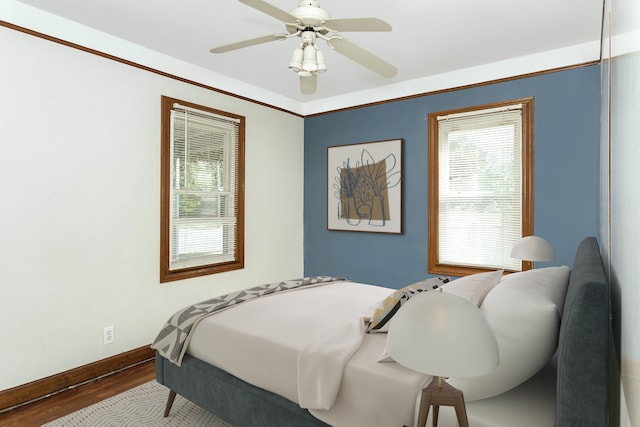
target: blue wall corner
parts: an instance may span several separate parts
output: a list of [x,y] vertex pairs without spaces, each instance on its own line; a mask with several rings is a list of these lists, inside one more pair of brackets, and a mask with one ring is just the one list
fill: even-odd
[[[556,260],[548,265],[571,265],[577,244],[585,236],[599,234],[600,66],[592,65],[557,72],[464,89],[445,92],[306,118],[305,122],[304,187],[304,274],[343,276],[355,281],[397,288],[427,277],[427,115],[432,112],[534,96],[535,203],[534,233],[548,239],[556,251]],[[399,138],[403,140],[403,234],[392,234],[327,230],[327,147]]]

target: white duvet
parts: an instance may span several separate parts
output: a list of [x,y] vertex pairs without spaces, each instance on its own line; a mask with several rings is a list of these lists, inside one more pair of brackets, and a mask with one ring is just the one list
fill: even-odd
[[273,295],[250,301],[202,320],[193,333],[187,353],[222,369],[245,381],[286,398],[309,410],[317,418],[336,427],[369,427],[410,426],[414,424],[414,409],[416,397],[430,377],[407,369],[395,363],[376,363],[385,346],[386,334],[365,334],[365,321],[380,302],[395,290],[376,286],[347,282],[337,282],[321,286]]

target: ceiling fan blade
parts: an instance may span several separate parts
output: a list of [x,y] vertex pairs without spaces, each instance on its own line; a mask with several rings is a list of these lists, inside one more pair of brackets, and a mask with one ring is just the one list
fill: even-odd
[[375,18],[356,18],[352,19],[328,19],[324,22],[325,28],[338,32],[387,32],[392,30],[391,25],[381,19]]
[[309,76],[299,76],[300,84],[300,89],[303,94],[307,95],[315,93],[317,89],[317,74],[312,74]]
[[288,36],[284,34],[273,34],[243,41],[237,42],[222,46],[210,49],[210,53],[222,53],[255,45],[269,42],[277,40],[282,40]]
[[373,54],[354,44],[340,37],[330,38],[328,45],[339,53],[379,74],[384,77],[389,78],[394,77],[397,73],[396,67]]
[[297,23],[297,18],[289,13],[262,0],[238,0],[242,3],[264,13],[273,17],[283,22],[290,23]]

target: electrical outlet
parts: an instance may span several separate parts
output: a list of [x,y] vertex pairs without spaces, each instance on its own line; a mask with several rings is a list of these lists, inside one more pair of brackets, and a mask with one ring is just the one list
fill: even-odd
[[103,334],[103,339],[104,345],[112,344],[115,340],[115,335],[114,326],[112,325],[110,326],[104,327]]

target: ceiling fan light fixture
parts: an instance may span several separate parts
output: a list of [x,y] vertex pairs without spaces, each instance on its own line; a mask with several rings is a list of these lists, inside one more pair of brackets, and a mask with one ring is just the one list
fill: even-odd
[[290,69],[294,72],[298,73],[302,70],[303,50],[299,47],[295,49],[294,49],[289,65],[289,69]]
[[327,71],[327,67],[325,61],[324,54],[318,49],[316,53],[317,67],[318,67],[316,71],[318,73],[326,72]]
[[316,55],[317,51],[314,45],[309,44],[305,46],[303,52],[303,56],[302,69],[306,71],[312,72],[318,70],[317,55]]
[[345,39],[337,33],[345,31],[366,32],[389,32],[392,28],[388,23],[378,18],[358,18],[332,19],[328,12],[320,7],[317,0],[297,0],[298,6],[289,13],[271,4],[269,0],[239,0],[244,4],[253,8],[282,22],[286,28],[286,32],[257,37],[242,41],[228,44],[211,49],[211,53],[222,53],[278,40],[293,38],[300,38],[298,46],[293,52],[287,67],[299,76],[301,93],[308,95],[314,93],[317,88],[317,75],[327,71],[327,67],[324,56],[316,45],[318,39],[324,40],[332,50],[384,77],[391,78],[397,74],[397,69],[391,64],[378,57],[374,54]]

